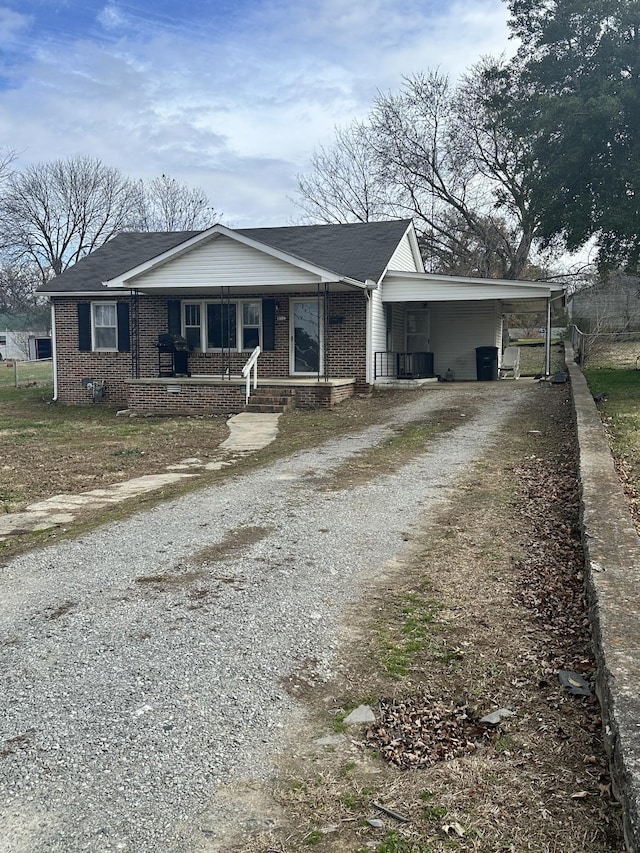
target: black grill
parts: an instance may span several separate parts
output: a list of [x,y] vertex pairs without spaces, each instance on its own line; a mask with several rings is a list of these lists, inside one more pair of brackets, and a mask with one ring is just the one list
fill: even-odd
[[158,336],[156,345],[158,349],[159,359],[159,376],[163,377],[190,376],[188,367],[189,351],[189,347],[185,338],[179,335],[174,335],[167,333],[163,333]]

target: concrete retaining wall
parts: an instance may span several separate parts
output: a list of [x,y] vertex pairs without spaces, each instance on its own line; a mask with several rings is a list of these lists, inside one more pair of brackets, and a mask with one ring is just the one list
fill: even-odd
[[575,363],[571,347],[566,346],[567,368],[570,374],[580,453],[579,470],[582,501],[582,523],[586,565],[586,578],[594,645],[597,663],[597,689],[602,709],[607,747],[610,755],[615,794],[624,809],[626,846],[633,853],[640,853],[640,541],[631,518],[626,497],[614,466],[609,446],[599,414],[582,372]]

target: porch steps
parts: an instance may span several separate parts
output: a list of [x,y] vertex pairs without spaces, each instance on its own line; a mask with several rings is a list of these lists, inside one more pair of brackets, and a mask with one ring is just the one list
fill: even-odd
[[262,413],[285,413],[295,407],[294,392],[289,390],[285,390],[281,392],[267,391],[261,391],[259,390],[252,393],[244,409],[245,412]]

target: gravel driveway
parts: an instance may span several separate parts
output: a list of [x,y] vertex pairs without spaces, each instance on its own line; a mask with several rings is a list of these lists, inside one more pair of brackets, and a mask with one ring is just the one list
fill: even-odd
[[[0,851],[33,853],[125,850],[134,853],[205,850],[216,830],[216,784],[238,777],[253,778],[269,774],[270,756],[299,711],[278,682],[307,658],[316,659],[320,670],[330,670],[338,649],[340,616],[346,603],[358,598],[360,584],[404,548],[406,535],[427,524],[432,508],[448,498],[457,478],[490,447],[501,425],[525,395],[539,392],[525,381],[437,387],[407,398],[412,402],[382,416],[391,420],[292,456],[266,468],[187,495],[75,539],[23,555],[0,570],[2,597],[0,637],[3,682],[0,739]],[[429,412],[450,405],[461,407],[460,427],[434,439],[429,451],[403,468],[346,491],[322,490],[322,476],[354,454],[388,439],[395,425],[429,416]]]

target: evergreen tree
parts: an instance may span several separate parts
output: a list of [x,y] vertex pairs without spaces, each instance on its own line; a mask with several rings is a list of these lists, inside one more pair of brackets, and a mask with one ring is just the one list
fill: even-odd
[[546,238],[561,237],[569,250],[575,250],[595,236],[602,267],[622,266],[637,271],[640,259],[640,4],[634,0],[507,0],[511,15],[511,31],[522,43],[510,69],[517,86],[510,101],[503,103],[514,132],[530,134],[539,173],[541,232]]

